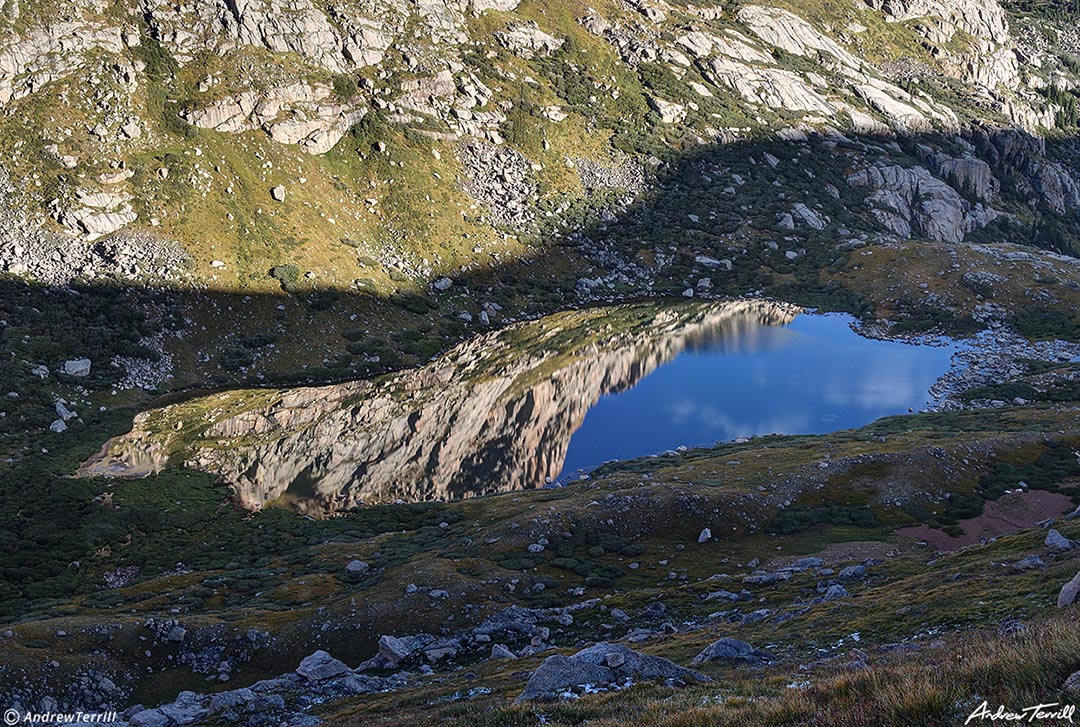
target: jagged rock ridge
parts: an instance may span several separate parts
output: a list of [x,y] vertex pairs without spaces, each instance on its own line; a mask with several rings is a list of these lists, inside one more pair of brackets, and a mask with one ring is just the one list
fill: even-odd
[[[457,498],[535,487],[559,475],[571,436],[600,396],[623,390],[684,349],[761,325],[780,325],[791,321],[798,309],[761,300],[676,307],[625,306],[610,319],[576,321],[558,316],[468,341],[429,365],[372,381],[290,390],[255,397],[259,403],[232,412],[231,393],[138,415],[132,433],[112,441],[103,457],[86,465],[83,474],[135,475],[158,469],[170,461],[219,474],[234,487],[238,501],[252,509],[281,498],[308,512],[331,511],[366,503]],[[201,430],[194,440],[186,441],[188,428]]]

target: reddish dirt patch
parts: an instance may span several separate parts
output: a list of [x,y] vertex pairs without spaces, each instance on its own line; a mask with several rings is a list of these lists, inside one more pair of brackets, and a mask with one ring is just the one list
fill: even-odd
[[1030,491],[1022,493],[1005,494],[996,501],[989,501],[985,504],[983,513],[978,517],[958,522],[964,534],[954,538],[941,530],[933,529],[925,525],[897,529],[896,534],[924,542],[937,551],[950,551],[980,543],[982,539],[993,538],[1009,534],[1034,525],[1039,522],[1062,514],[1073,509],[1070,498],[1062,494],[1042,491]]

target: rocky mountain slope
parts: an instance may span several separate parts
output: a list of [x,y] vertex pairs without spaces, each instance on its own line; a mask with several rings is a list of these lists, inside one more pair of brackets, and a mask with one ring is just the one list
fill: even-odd
[[[0,254],[6,268],[50,282],[95,273],[171,279],[180,274],[174,258],[160,265],[100,264],[94,242],[123,229],[173,242],[188,253],[195,280],[243,292],[273,290],[270,267],[291,263],[316,273],[322,285],[386,289],[516,254],[546,229],[568,225],[567,212],[585,200],[611,214],[682,148],[763,138],[790,143],[811,131],[874,137],[923,136],[913,160],[866,154],[843,181],[868,199],[867,223],[897,235],[957,241],[1005,216],[1034,225],[1033,212],[1069,216],[1080,203],[1076,181],[1037,138],[998,133],[1009,125],[1034,134],[1074,127],[1075,39],[1064,22],[1010,16],[998,3],[840,3],[779,7],[745,4],[703,7],[657,2],[558,5],[481,2],[249,3],[81,2],[54,8],[47,3],[8,3],[0,49],[0,101],[3,105],[8,216],[21,222],[6,228]],[[793,205],[775,221],[783,229],[823,227],[834,217],[827,203],[807,204],[801,189],[766,166],[762,173],[782,180]],[[738,196],[737,180],[715,180]],[[70,238],[54,255],[54,234]]]
[[[978,706],[975,696],[1024,705],[1076,690],[1080,648],[1075,631],[1080,375],[1080,155],[1077,147],[1080,41],[1068,4],[955,0],[827,0],[711,3],[655,0],[191,0],[0,0],[0,520],[0,702],[21,710],[117,710],[114,723],[140,727],[191,724],[415,724],[435,717],[452,724],[867,724],[953,724]],[[350,507],[362,500],[515,490],[456,476],[467,438],[504,450],[546,448],[539,478],[551,473],[584,402],[628,383],[691,340],[675,329],[707,327],[721,297],[774,321],[800,305],[853,313],[863,335],[897,338],[965,337],[967,347],[935,390],[942,408],[819,437],[768,437],[603,467],[578,486],[415,504]],[[334,517],[311,519],[275,507],[283,493],[245,489],[260,466],[276,466],[302,485],[305,470],[345,473],[360,465],[352,447],[375,431],[388,455],[375,492],[322,493]],[[588,305],[647,298],[682,301],[675,318],[628,318],[627,331],[592,331]],[[603,367],[546,354],[517,358],[516,339],[563,321],[559,345],[604,349]],[[525,419],[512,441],[452,429],[452,415],[466,406],[486,409],[494,431]],[[393,460],[401,429],[427,427],[431,436]],[[155,469],[146,479],[71,476],[90,459],[96,475]],[[341,448],[328,460],[306,445],[311,430]],[[443,351],[466,372],[448,377],[433,360]],[[441,482],[415,475],[430,461],[444,466]],[[469,357],[494,340],[504,360]],[[252,426],[284,434],[271,444],[248,434]],[[425,422],[404,394],[441,413]],[[181,390],[243,385],[234,395]]]

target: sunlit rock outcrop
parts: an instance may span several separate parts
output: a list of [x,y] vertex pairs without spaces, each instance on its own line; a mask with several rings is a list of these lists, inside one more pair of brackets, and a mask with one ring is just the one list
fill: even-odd
[[83,474],[141,475],[169,464],[181,464],[218,474],[234,488],[239,503],[253,509],[275,500],[307,512],[325,513],[362,504],[459,498],[539,486],[560,473],[571,436],[600,396],[629,388],[647,374],[687,348],[752,341],[755,327],[788,323],[799,309],[764,300],[676,306],[637,305],[559,314],[468,341],[424,367],[368,381],[276,391],[238,391],[209,396],[139,415],[131,433],[110,442],[102,456],[87,464]]

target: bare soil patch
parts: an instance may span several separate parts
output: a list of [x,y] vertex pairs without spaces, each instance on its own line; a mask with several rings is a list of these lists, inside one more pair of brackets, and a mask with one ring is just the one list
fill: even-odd
[[958,522],[963,531],[963,535],[952,537],[943,531],[924,525],[897,529],[896,534],[919,541],[926,542],[928,546],[939,551],[951,551],[979,543],[986,539],[1000,537],[1034,525],[1049,518],[1056,517],[1073,509],[1070,498],[1064,494],[1042,491],[1005,494],[996,501],[987,501],[981,516]]

